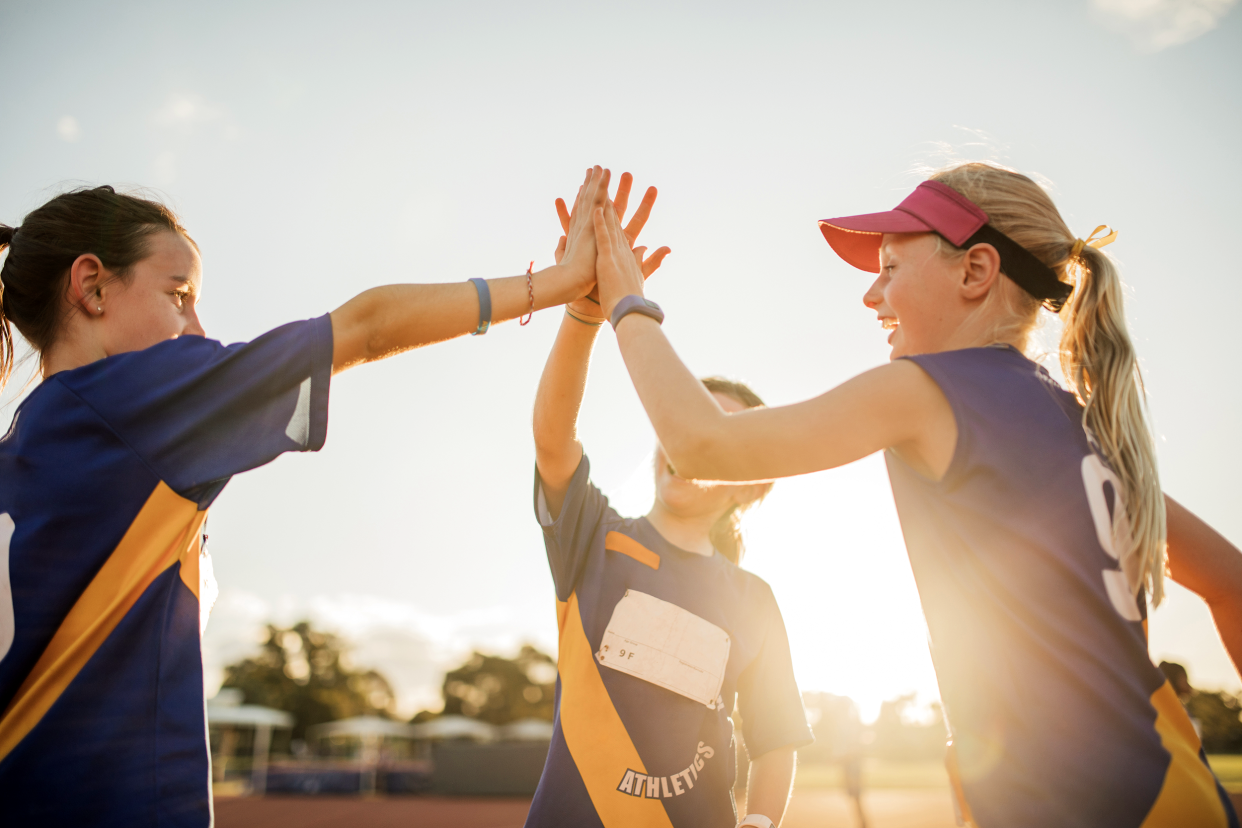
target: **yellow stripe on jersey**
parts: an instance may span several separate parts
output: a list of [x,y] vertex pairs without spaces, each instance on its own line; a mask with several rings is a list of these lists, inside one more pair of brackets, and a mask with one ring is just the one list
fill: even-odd
[[654,569],[658,570],[660,565],[660,556],[628,536],[616,531],[609,531],[605,537],[605,550],[618,552],[627,556]]
[[75,603],[0,719],[0,761],[5,758],[42,718],[154,580],[191,550],[197,550],[201,528],[207,513],[160,482],[154,490],[111,555]]
[[1206,828],[1227,826],[1228,821],[1217,790],[1214,776],[1199,756],[1201,743],[1186,713],[1169,682],[1165,682],[1149,699],[1157,713],[1155,726],[1164,748],[1172,755],[1160,793],[1143,823],[1141,828],[1178,828],[1191,825]]
[[673,828],[661,800],[631,796],[616,789],[627,770],[646,773],[645,767],[609,696],[600,674],[582,624],[577,597],[575,592],[566,604],[558,603],[558,620],[561,626],[558,667],[561,681],[560,722],[567,746],[604,828]]
[[[181,554],[180,559],[181,566],[179,572],[180,578],[197,598],[201,598],[200,593],[201,584],[200,559],[202,552],[202,535],[201,530],[194,532],[190,543]],[[205,518],[206,512],[202,512]]]

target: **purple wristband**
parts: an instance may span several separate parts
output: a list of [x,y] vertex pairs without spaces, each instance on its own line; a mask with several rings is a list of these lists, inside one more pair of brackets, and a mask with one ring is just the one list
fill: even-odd
[[659,305],[639,295],[630,294],[624,297],[616,304],[610,318],[611,325],[615,330],[621,319],[630,313],[638,313],[649,317],[662,324],[665,315]]

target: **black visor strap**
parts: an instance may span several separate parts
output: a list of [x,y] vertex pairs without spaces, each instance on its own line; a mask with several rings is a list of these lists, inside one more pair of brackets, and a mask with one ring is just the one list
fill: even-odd
[[991,244],[999,253],[1002,272],[1032,296],[1044,301],[1044,305],[1054,312],[1059,312],[1072,293],[1073,286],[1058,279],[1054,271],[1023,247],[989,224],[985,224],[961,246],[964,250],[981,243]]

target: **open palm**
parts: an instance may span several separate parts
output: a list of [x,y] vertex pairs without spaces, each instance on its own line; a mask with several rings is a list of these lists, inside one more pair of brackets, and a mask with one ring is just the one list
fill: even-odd
[[[647,222],[657,196],[657,188],[649,187],[635,212],[623,229],[631,248]],[[618,220],[622,220],[627,208],[633,182],[633,176],[627,172],[621,175],[615,196],[612,201]],[[658,269],[664,258],[672,250],[664,245],[649,256],[645,256],[646,247],[632,248],[640,258],[644,280]],[[602,315],[597,286],[587,296],[570,303],[568,307],[580,315],[598,318]],[[556,208],[563,230],[567,233],[575,216],[570,213],[564,200],[559,197],[556,201]],[[561,263],[568,237],[564,235],[560,239],[555,254],[556,263]],[[575,204],[575,213],[579,207]]]

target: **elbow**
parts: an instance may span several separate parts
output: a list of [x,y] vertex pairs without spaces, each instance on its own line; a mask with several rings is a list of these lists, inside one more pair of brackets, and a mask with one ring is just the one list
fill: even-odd
[[537,462],[548,460],[555,460],[565,453],[565,441],[555,439],[538,428],[534,429],[534,440]]
[[728,455],[723,449],[723,440],[715,433],[699,433],[676,438],[671,441],[662,443],[666,455],[679,476],[686,479],[701,480],[731,480],[728,467],[720,460]]
[[372,289],[357,296],[331,314],[332,319],[334,346],[334,366],[339,370],[383,358],[391,347],[391,343],[387,341],[379,321],[381,309]]
[[584,452],[580,442],[573,434],[543,426],[537,420],[534,424],[533,433],[537,466],[545,477],[551,474],[554,478],[562,474],[571,476],[580,462]]

